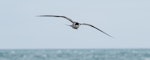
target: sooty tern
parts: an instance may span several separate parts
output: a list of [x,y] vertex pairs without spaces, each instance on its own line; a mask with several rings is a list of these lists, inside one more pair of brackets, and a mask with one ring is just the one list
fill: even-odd
[[80,25],[86,25],[94,28],[105,34],[110,37],[112,37],[112,36],[108,34],[96,27],[90,24],[84,23],[82,23],[76,22],[69,18],[65,16],[53,15],[39,15],[39,17],[59,17],[64,18],[68,20],[73,24],[68,26],[70,26],[75,29],[78,29]]

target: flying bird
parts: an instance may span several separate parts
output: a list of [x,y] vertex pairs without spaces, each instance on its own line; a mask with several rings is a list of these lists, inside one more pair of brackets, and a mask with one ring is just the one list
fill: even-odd
[[113,37],[100,29],[90,24],[85,23],[81,23],[74,21],[71,19],[65,16],[55,15],[39,15],[39,17],[57,17],[64,18],[72,23],[72,25],[68,25],[74,29],[78,29],[80,25],[84,25],[92,27],[105,34],[110,37]]

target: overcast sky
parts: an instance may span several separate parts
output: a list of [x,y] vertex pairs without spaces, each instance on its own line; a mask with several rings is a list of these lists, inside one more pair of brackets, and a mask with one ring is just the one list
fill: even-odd
[[[113,48],[150,48],[150,0],[0,0],[0,49],[39,49],[43,48],[47,49],[60,48]],[[111,35],[116,38],[111,38],[108,36],[98,31],[97,30],[87,26],[82,26],[77,30],[70,28],[72,27],[66,26],[71,24],[70,22],[62,18],[44,17],[36,17],[39,15],[45,15],[43,14],[58,15],[63,15],[68,17],[76,21],[83,23],[88,23],[93,25],[99,28],[107,33]]]

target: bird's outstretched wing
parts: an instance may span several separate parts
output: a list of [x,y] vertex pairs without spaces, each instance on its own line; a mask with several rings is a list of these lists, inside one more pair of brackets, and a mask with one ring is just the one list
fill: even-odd
[[73,23],[74,21],[71,19],[65,16],[53,15],[39,15],[39,17],[59,17],[64,18],[68,20]]
[[85,25],[90,26],[96,29],[110,37],[112,37],[112,36],[103,31],[96,27],[90,24],[85,23],[81,23],[81,25]]

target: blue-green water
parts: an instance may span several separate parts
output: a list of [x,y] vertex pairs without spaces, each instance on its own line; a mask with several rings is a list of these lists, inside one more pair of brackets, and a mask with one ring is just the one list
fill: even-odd
[[33,50],[29,49],[25,50],[21,49],[15,50],[11,50],[7,49],[9,50],[0,50],[0,60],[150,60],[150,49],[45,49],[47,50],[41,49],[37,49]]

